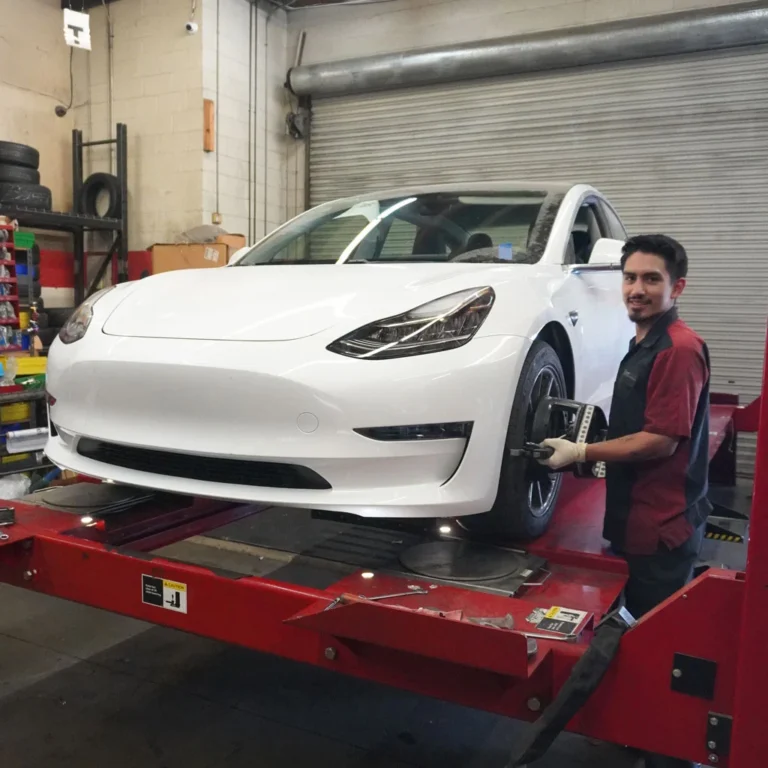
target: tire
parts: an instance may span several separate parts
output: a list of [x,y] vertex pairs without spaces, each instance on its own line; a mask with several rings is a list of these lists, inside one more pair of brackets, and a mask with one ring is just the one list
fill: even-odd
[[0,163],[35,169],[39,169],[39,152],[30,146],[13,142],[0,141]]
[[52,198],[50,189],[44,186],[32,184],[20,184],[0,183],[0,205],[14,208],[18,207],[50,211],[52,206]]
[[0,183],[40,184],[40,175],[39,171],[32,168],[7,164],[0,164]]
[[[491,510],[483,514],[464,517],[460,520],[469,530],[498,539],[521,541],[529,541],[540,536],[546,531],[553,513],[562,482],[562,474],[548,472],[535,461],[509,456],[510,449],[519,448],[530,438],[529,432],[535,407],[551,379],[549,394],[556,397],[567,397],[566,383],[562,365],[554,349],[543,341],[536,341],[532,346],[523,365],[512,406],[502,461],[497,497]],[[538,503],[539,496],[545,499],[543,504]],[[540,491],[536,491],[537,480]]]
[[[96,218],[120,218],[121,211],[120,186],[116,176],[106,173],[94,173],[84,181],[80,196],[80,208],[83,213]],[[100,214],[98,210],[98,197],[103,192],[107,192],[109,199],[109,203],[106,211]]]

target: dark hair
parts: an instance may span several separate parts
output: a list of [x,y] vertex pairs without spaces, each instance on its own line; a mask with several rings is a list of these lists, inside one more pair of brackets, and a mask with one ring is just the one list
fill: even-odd
[[642,252],[655,255],[663,259],[673,282],[681,278],[686,277],[688,268],[688,258],[685,250],[679,242],[669,236],[656,234],[657,235],[639,235],[628,239],[622,249],[621,266],[623,271],[628,258],[636,252]]

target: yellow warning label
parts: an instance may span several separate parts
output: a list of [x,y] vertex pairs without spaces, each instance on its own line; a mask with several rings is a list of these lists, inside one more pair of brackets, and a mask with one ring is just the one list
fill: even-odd
[[708,539],[720,541],[740,543],[744,541],[743,537],[739,535],[730,534],[708,533],[704,536]]
[[553,606],[555,607],[550,608],[550,610],[545,613],[545,618],[549,618],[551,619],[556,617],[561,608],[557,606]]
[[180,592],[186,592],[187,588],[185,584],[171,581],[169,580],[163,580],[163,586],[168,589],[173,590]]

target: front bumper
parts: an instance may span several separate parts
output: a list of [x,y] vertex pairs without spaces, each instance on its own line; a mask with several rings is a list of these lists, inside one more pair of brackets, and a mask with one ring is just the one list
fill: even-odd
[[[389,361],[352,360],[322,350],[315,338],[276,343],[207,342],[118,338],[95,333],[70,346],[54,345],[48,363],[48,388],[56,400],[49,413],[57,432],[45,449],[51,461],[84,474],[123,483],[180,493],[345,512],[374,517],[443,517],[487,511],[495,499],[502,451],[512,399],[529,342],[519,337],[495,336],[477,338],[459,350]],[[138,469],[97,461],[78,453],[78,441],[83,437],[134,447],[220,459],[242,459],[298,465],[320,475],[332,487],[320,489],[270,487],[164,474],[162,466]],[[357,428],[472,421],[471,438],[380,441],[356,433]]]

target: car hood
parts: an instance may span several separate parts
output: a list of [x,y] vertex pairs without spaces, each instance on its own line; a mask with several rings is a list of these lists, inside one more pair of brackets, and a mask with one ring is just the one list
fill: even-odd
[[525,265],[412,263],[408,264],[272,265],[176,271],[146,278],[138,282],[106,319],[102,329],[106,334],[131,337],[245,341],[278,341],[298,339],[317,334],[336,326],[342,334],[367,323],[402,312],[456,291],[490,285],[495,287],[516,278],[532,267]]

